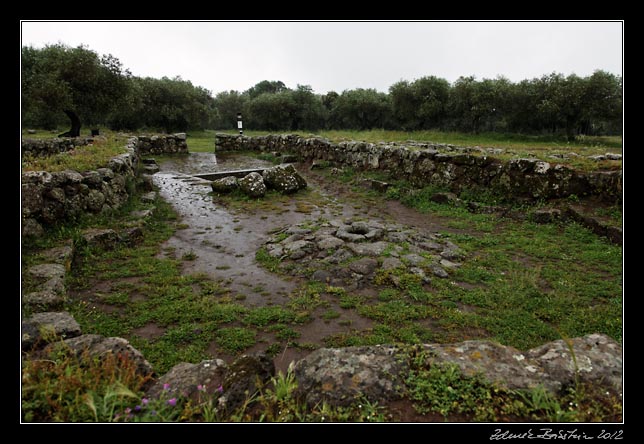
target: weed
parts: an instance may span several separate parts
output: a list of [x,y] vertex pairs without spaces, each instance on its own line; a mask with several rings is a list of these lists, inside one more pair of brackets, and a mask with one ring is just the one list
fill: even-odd
[[238,327],[228,327],[219,329],[216,333],[217,342],[222,348],[224,350],[229,353],[236,354],[250,347],[255,344],[255,337],[256,335],[254,331]]
[[25,360],[22,369],[22,419],[27,422],[55,422],[113,421],[115,412],[127,406],[129,401],[136,396],[149,379],[136,373],[136,364],[125,355],[107,354],[99,358],[92,357],[85,351],[78,356],[70,350],[63,347],[48,360]]
[[269,254],[265,247],[261,247],[257,252],[255,257],[258,263],[268,270],[272,272],[278,272],[280,265],[280,259],[274,257]]
[[182,255],[182,259],[186,261],[193,261],[197,259],[198,257],[198,256],[193,250],[189,250],[191,251],[185,253]]
[[260,307],[250,310],[244,318],[243,322],[248,325],[260,327],[264,327],[270,324],[286,324],[294,322],[297,317],[293,311],[277,306],[273,307]]
[[275,324],[269,328],[270,331],[274,331],[276,333],[275,335],[278,340],[283,340],[287,341],[298,338],[300,334],[291,328],[286,325],[282,324]]
[[378,295],[378,300],[382,302],[387,302],[398,298],[399,297],[399,293],[396,289],[387,288],[382,290],[381,290]]
[[328,310],[322,314],[322,318],[327,321],[340,317],[340,313],[334,310]]
[[347,309],[352,309],[356,308],[363,302],[364,298],[360,296],[354,295],[345,294],[340,297],[339,304],[340,308]]

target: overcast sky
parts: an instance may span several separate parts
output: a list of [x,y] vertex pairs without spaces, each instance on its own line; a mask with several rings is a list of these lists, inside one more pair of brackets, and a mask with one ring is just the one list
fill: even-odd
[[61,42],[71,46],[85,45],[100,54],[113,54],[136,76],[167,77],[179,76],[214,93],[226,90],[245,90],[262,80],[282,80],[290,89],[299,84],[310,85],[316,93],[359,88],[374,88],[385,93],[394,82],[434,75],[453,82],[460,76],[474,75],[479,79],[502,75],[513,81],[529,79],[553,72],[586,76],[598,69],[622,75],[622,22],[21,22],[22,45],[42,46]]

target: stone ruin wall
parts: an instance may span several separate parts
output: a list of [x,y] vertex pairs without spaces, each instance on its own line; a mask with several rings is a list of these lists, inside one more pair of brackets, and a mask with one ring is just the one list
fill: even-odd
[[304,138],[297,135],[272,135],[251,137],[217,133],[215,141],[217,151],[272,151],[295,154],[301,161],[324,160],[342,166],[348,166],[361,170],[384,171],[397,178],[406,179],[416,186],[433,185],[444,186],[457,193],[465,189],[477,188],[491,190],[513,199],[546,200],[571,196],[598,196],[608,202],[620,202],[622,193],[622,171],[597,171],[587,172],[577,171],[562,165],[554,165],[538,159],[516,159],[505,161],[484,155],[472,153],[481,149],[441,144],[412,142],[401,145],[394,143],[339,142],[334,143],[322,138]]
[[93,143],[96,138],[90,137],[78,137],[76,138],[63,138],[41,139],[28,139],[26,138],[21,140],[21,153],[23,156],[28,155],[35,157],[44,157],[49,156],[63,152],[70,151],[77,147],[88,145]]
[[178,134],[166,135],[138,136],[136,146],[137,153],[142,156],[146,155],[165,154],[188,154],[188,148],[186,140],[186,133],[176,133]]
[[[303,139],[296,136],[272,136],[251,138],[217,135],[218,150],[267,150],[296,153],[304,160],[321,159],[361,169],[385,170],[393,174],[401,174],[417,183],[439,183],[456,187],[470,183],[511,185],[516,171],[521,171],[528,179],[515,179],[539,196],[560,195],[565,191],[543,182],[560,177],[548,171],[556,169],[563,179],[588,187],[589,192],[605,190],[621,194],[621,174],[607,174],[597,182],[566,169],[549,168],[546,162],[530,160],[502,162],[461,153],[443,155],[427,145],[423,151],[414,151],[402,146],[384,146],[354,142],[334,144],[318,139]],[[622,349],[620,344],[603,335],[588,335],[569,342],[555,341],[525,352],[486,341],[467,341],[456,344],[428,344],[420,346],[431,352],[433,363],[456,363],[464,373],[480,372],[488,379],[512,388],[526,388],[541,384],[553,393],[575,381],[591,382],[622,395]],[[85,212],[95,213],[122,205],[129,198],[127,182],[136,176],[140,154],[160,154],[164,152],[187,152],[184,138],[129,138],[124,153],[114,158],[104,167],[94,171],[26,172],[22,174],[22,207],[23,229],[42,233],[43,227]],[[390,345],[338,349],[320,349],[295,364],[294,369],[299,388],[296,394],[312,405],[324,400],[332,405],[345,405],[361,393],[370,402],[400,399],[405,396],[404,379],[409,370],[404,359],[404,350]],[[167,382],[178,392],[194,390],[204,379],[223,384],[227,389],[226,395],[217,401],[232,410],[249,394],[234,388],[255,391],[259,380],[265,383],[275,374],[275,367],[264,354],[256,356],[243,355],[229,366],[220,360],[210,360],[195,364],[180,363],[164,376],[156,375],[147,396],[154,397]],[[137,371],[144,376],[152,374],[153,369],[143,356],[124,339],[83,334],[79,325],[68,312],[38,312],[21,322],[23,352],[31,348],[30,338],[45,328],[67,338],[64,343],[76,350],[88,350],[93,357],[108,353],[127,353],[137,364]],[[34,294],[41,297],[56,290],[65,294],[63,279],[68,266],[56,263],[32,266],[28,273],[48,279],[44,284],[45,290]],[[75,255],[74,245],[55,249],[48,255],[61,259],[65,264]],[[241,364],[248,361],[261,371],[236,371]],[[571,347],[575,352],[574,364],[568,351]],[[575,188],[565,185],[566,193]],[[465,181],[463,174],[473,177]],[[363,376],[358,382],[354,375]],[[475,352],[479,358],[471,359]]]
[[[72,220],[86,213],[98,213],[118,208],[128,200],[138,168],[139,156],[144,155],[168,153],[187,153],[186,135],[184,133],[165,136],[148,136],[130,137],[124,149],[124,153],[110,160],[105,167],[94,170],[81,172],[69,170],[59,172],[35,171],[23,172],[21,178],[22,235],[26,237],[39,236],[44,233],[44,227],[52,226],[65,220]],[[42,153],[46,152],[57,153],[81,145],[88,144],[87,139],[51,139],[46,141],[26,139],[22,141],[23,154],[27,145],[27,151]],[[46,147],[39,151],[33,147]]]

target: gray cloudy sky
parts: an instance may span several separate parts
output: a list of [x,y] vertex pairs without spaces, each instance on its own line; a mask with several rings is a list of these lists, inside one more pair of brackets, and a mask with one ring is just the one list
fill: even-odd
[[318,93],[358,88],[374,88],[385,93],[394,82],[433,75],[454,81],[460,76],[473,75],[480,79],[502,75],[515,82],[553,72],[586,76],[599,69],[622,75],[622,22],[21,22],[22,45],[42,46],[60,42],[73,46],[84,44],[100,54],[113,54],[136,76],[173,77],[177,75],[214,93],[231,89],[243,91],[262,80],[280,80],[293,89],[298,84],[308,84]]

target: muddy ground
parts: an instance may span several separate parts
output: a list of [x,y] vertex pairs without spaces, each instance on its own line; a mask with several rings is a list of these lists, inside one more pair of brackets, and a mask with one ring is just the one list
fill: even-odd
[[[208,181],[197,179],[192,175],[210,172],[274,166],[270,162],[238,154],[193,153],[188,156],[170,159],[160,162],[160,171],[154,175],[154,182],[159,188],[161,197],[172,204],[181,217],[182,228],[162,246],[162,256],[177,259],[188,256],[193,260],[183,261],[185,274],[204,273],[227,288],[235,300],[249,307],[286,304],[289,294],[298,290],[306,281],[298,277],[279,275],[268,271],[255,260],[256,253],[275,230],[312,220],[350,219],[357,218],[384,223],[396,222],[424,232],[464,232],[447,227],[441,218],[421,214],[396,201],[370,200],[353,192],[350,187],[326,173],[311,169],[309,164],[294,164],[308,182],[307,190],[265,205],[252,211],[245,211],[230,205],[230,200],[214,197]],[[373,321],[358,315],[356,311],[339,309],[337,299],[329,298],[327,307],[317,309],[311,322],[296,327],[300,343],[322,346],[324,338],[336,334],[360,331],[370,328]],[[289,363],[308,354],[309,350],[286,348],[275,357],[276,368],[285,370]],[[371,298],[375,297],[376,291],[372,286],[358,290],[357,294]],[[336,311],[342,315],[335,319],[323,319],[322,314],[329,310]],[[264,349],[266,345],[261,340],[248,352]],[[211,352],[213,356],[222,357],[214,343]]]

